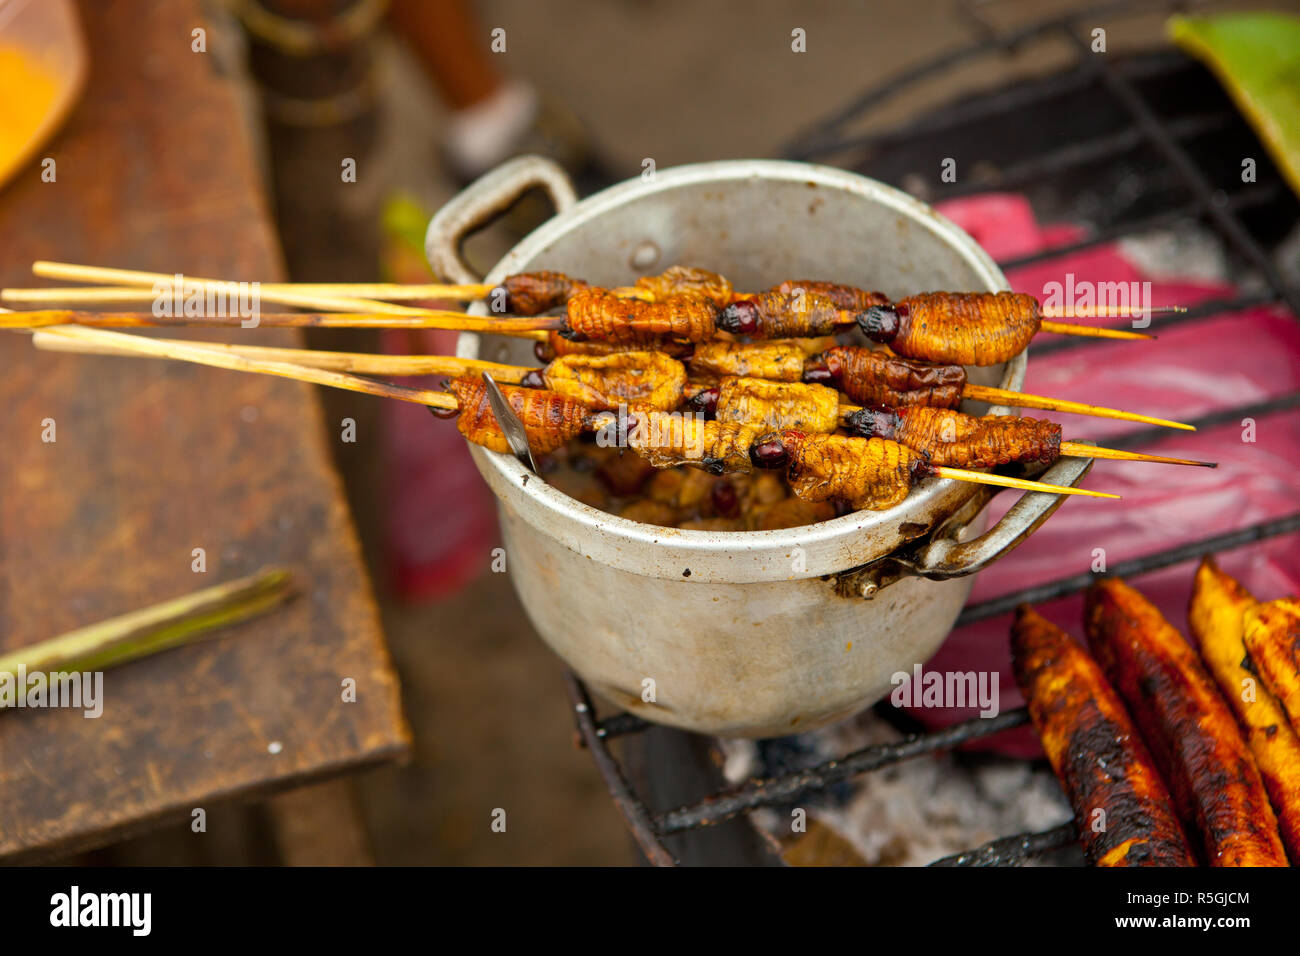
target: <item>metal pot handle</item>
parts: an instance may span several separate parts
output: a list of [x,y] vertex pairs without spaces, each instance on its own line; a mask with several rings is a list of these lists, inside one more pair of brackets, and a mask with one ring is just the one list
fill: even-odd
[[[929,578],[943,579],[976,573],[1014,549],[1042,525],[1067,500],[1065,495],[1026,491],[991,529],[969,541],[960,541],[958,536],[964,523],[957,524],[951,520],[934,531],[928,542],[905,564],[914,572]],[[1094,459],[1067,457],[1060,459],[1039,479],[1052,484],[1074,486],[1088,474]]]
[[[839,576],[836,585],[837,593],[872,598],[881,589],[904,577],[917,576],[935,580],[943,580],[976,573],[1011,551],[1038,529],[1063,503],[1067,496],[1040,492],[1025,492],[992,529],[968,541],[960,541],[960,533],[998,491],[990,486],[981,486],[981,490],[955,513],[925,537],[901,548],[879,561]],[[1067,457],[1061,459],[1039,477],[1043,481],[1059,485],[1075,486],[1089,473],[1094,459]]]
[[445,281],[474,284],[482,279],[466,263],[460,252],[466,237],[492,222],[528,191],[540,187],[546,191],[557,212],[564,212],[577,202],[576,192],[568,175],[558,164],[542,156],[528,155],[509,160],[473,182],[444,205],[430,221],[425,238],[426,256],[435,274]]

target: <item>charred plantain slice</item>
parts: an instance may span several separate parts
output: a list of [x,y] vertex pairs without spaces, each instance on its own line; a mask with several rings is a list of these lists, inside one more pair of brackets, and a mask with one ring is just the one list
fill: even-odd
[[1100,669],[1082,646],[1027,606],[1018,609],[1011,636],[1014,672],[1047,755],[1073,806],[1085,856],[1097,866],[1195,866],[1195,861],[1165,786],[1148,751],[1121,702]]
[[1216,866],[1287,866],[1276,819],[1252,755],[1229,708],[1190,645],[1139,592],[1117,579],[1106,579],[1091,587],[1087,594],[1085,615],[1089,644],[1099,664],[1128,707],[1166,782],[1185,825],[1199,835],[1207,863]]
[[1300,602],[1293,598],[1287,598],[1260,605],[1246,615],[1244,641],[1255,668],[1266,687],[1278,700],[1289,719],[1293,729],[1300,735]]
[[1260,605],[1238,581],[1223,572],[1208,555],[1196,571],[1188,615],[1191,630],[1200,645],[1201,655],[1231,707],[1251,749],[1279,822],[1280,835],[1293,863],[1300,861],[1300,741],[1278,702],[1253,671],[1244,641],[1245,617]]

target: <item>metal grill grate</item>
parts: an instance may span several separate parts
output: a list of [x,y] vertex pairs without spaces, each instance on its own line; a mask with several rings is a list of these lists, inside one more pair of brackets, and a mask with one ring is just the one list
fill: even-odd
[[[1300,318],[1300,289],[1289,286],[1240,217],[1242,213],[1287,196],[1281,183],[1260,183],[1248,194],[1226,195],[1215,189],[1184,146],[1188,139],[1222,130],[1233,115],[1210,113],[1164,121],[1137,85],[1185,63],[1178,55],[1115,64],[1093,54],[1080,32],[1082,22],[1181,7],[1185,4],[1108,3],[1001,34],[988,26],[966,2],[958,7],[981,36],[975,42],[918,65],[864,94],[805,133],[786,152],[790,158],[810,160],[895,145],[919,133],[941,134],[958,124],[1005,114],[1065,93],[1101,91],[1121,106],[1133,125],[1118,132],[1070,143],[1001,168],[995,188],[1019,187],[1140,148],[1153,149],[1191,200],[1097,231],[1083,240],[998,264],[1007,269],[1050,260],[1194,217],[1205,218],[1232,249],[1263,280],[1264,288],[1229,300],[1206,302],[1184,313],[1155,317],[1152,330],[1263,305],[1280,304]],[[780,805],[850,778],[912,757],[940,752],[1029,722],[1025,708],[866,748],[815,766],[726,789],[663,813],[654,814],[634,792],[607,743],[613,738],[645,731],[651,725],[624,712],[599,721],[585,686],[570,673],[567,682],[581,743],[587,747],[641,850],[652,865],[676,865],[662,838],[719,823],[760,808]],[[983,98],[978,105],[942,110],[905,129],[867,135],[846,133],[851,124],[899,92],[948,69],[981,57],[1012,52],[1050,37],[1065,38],[1080,56],[1076,67],[1058,76]],[[1300,512],[1168,549],[1115,565],[1110,572],[1129,577],[1300,530]],[[1017,865],[1077,840],[1072,822],[1041,833],[1010,836],[931,864],[937,866]],[[965,607],[957,622],[958,626],[1008,613],[1021,603],[1043,603],[1085,590],[1094,578],[1085,572]],[[1300,407],[1300,391],[1207,415],[1190,423],[1203,428]],[[1096,340],[1075,337],[1035,346],[1035,355],[1091,346]],[[1143,443],[1157,430],[1140,429],[1111,440],[1117,448]],[[943,199],[992,188],[986,185],[948,189]]]

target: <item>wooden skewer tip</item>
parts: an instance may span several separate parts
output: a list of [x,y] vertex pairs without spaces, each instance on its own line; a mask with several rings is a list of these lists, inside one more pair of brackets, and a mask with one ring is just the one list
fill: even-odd
[[988,403],[1077,414],[1093,417],[1130,421],[1195,432],[1194,426],[1151,416],[1066,400],[978,385],[968,384],[963,389],[963,397]]
[[1120,495],[1067,486],[1062,486],[993,474],[943,466],[935,466],[932,471],[936,476],[971,482],[1053,494],[1061,494],[1112,499],[1122,499]]
[[1066,456],[1113,460],[1121,460],[1213,468],[1217,468],[1217,462],[1213,462],[1155,455],[1101,447],[1080,442],[1071,441],[1060,443],[1061,454]]

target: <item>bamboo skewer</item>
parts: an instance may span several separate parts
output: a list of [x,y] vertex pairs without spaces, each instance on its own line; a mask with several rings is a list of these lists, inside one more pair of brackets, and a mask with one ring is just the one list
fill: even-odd
[[[86,266],[37,260],[32,267],[33,273],[44,278],[97,282],[115,286],[148,287],[151,292],[160,283],[173,292],[177,282],[183,283],[182,290],[186,287],[228,293],[239,286],[237,282],[183,275],[178,276],[161,273],[94,266]],[[283,284],[276,284],[277,288],[267,291],[271,287],[258,285],[259,298],[283,305],[326,311],[361,313],[366,312],[393,315],[419,314],[421,310],[356,296],[325,295],[285,288]],[[56,292],[61,290],[5,290],[5,301],[23,301],[9,297],[11,292]]]
[[1048,310],[1041,310],[1043,318],[1106,318],[1131,317],[1136,314],[1145,315],[1176,313],[1185,313],[1188,308],[1180,306],[1152,306],[1144,309],[1132,307],[1125,308],[1088,307],[1073,307],[1062,311]]
[[152,338],[107,330],[74,326],[54,326],[43,330],[44,335],[61,337],[111,349],[120,354],[141,355],[180,360],[225,369],[267,374],[449,410],[456,409],[456,397],[444,392],[389,384],[345,373],[307,367],[290,363],[253,359],[234,353],[185,342],[157,340]]
[[1067,486],[1060,486],[1000,475],[944,466],[932,466],[931,473],[939,477],[1016,489],[1057,494],[1072,494],[1090,497],[1121,500],[1122,496],[1115,494],[1100,492]]
[[[478,299],[490,293],[492,287],[486,283],[459,285],[427,284],[416,288],[387,283],[325,284],[258,283],[258,297],[269,302],[320,310],[333,314],[267,314],[258,316],[257,323],[273,327],[348,328],[362,326],[390,328],[436,328],[520,336],[543,340],[548,332],[561,330],[567,324],[561,317],[482,319],[448,311],[416,309],[355,296],[361,291],[408,297],[431,292]],[[135,302],[160,284],[170,290],[180,286],[231,294],[239,284],[217,279],[45,261],[33,262],[33,273],[46,278],[109,283],[112,289],[4,289],[0,296],[12,304],[75,304]],[[244,317],[172,316],[127,312],[93,313],[62,309],[30,311],[26,327],[56,324],[78,324],[105,327],[142,327],[196,325],[230,326],[245,323]],[[1152,339],[1156,336],[1140,332],[1051,321],[1046,317],[1040,320],[1040,332],[1120,340]],[[1098,308],[1072,310],[1068,313],[1043,313],[1062,317],[1119,316],[1124,312]],[[641,298],[649,296],[647,290],[627,287],[612,290],[617,294]],[[839,324],[856,325],[857,313],[842,311]],[[0,327],[20,327],[22,320],[10,319]],[[1147,311],[1179,311],[1175,305]],[[352,291],[351,297],[332,294],[341,290]]]
[[[415,286],[387,283],[269,283],[258,287],[260,296],[270,302],[327,311],[395,315],[420,315],[423,311],[359,296],[375,292],[377,297],[426,298],[442,296],[470,300],[486,297],[494,287],[489,284],[427,284]],[[180,282],[203,289],[229,290],[234,283],[226,280],[38,260],[32,264],[33,273],[41,277],[71,281],[98,282],[113,286],[141,287]],[[1132,315],[1135,310],[1083,307],[1057,312],[1042,312],[1041,331],[1087,337],[1121,339],[1153,339],[1152,335],[1133,331],[1079,325],[1050,320],[1059,318],[1118,317]],[[76,298],[59,300],[59,290],[4,290],[3,299],[12,303],[46,303],[51,301],[96,302],[88,294],[98,290],[71,290],[80,294]],[[649,297],[649,291],[633,287],[612,289],[615,294],[640,298]],[[1185,311],[1184,307],[1166,306],[1142,310],[1142,314]],[[856,316],[846,311],[843,324],[853,324]],[[122,301],[117,295],[107,301]],[[747,298],[747,294],[738,294],[737,299]]]
[[1127,330],[1088,326],[1043,320],[1040,324],[1040,331],[1058,334],[1086,337],[1131,340],[1151,340],[1156,338],[1155,335]]
[[[318,283],[258,283],[261,299],[282,304],[299,304],[289,299],[311,296],[319,299],[347,298],[350,311],[359,311],[356,307],[382,305],[392,301],[418,301],[434,299],[451,299],[459,301],[474,301],[488,297],[494,287],[489,284],[408,284],[374,283],[342,284]],[[157,296],[152,285],[125,285],[121,286],[75,286],[0,289],[0,301],[22,305],[70,304],[104,305],[148,302]],[[609,290],[620,297],[649,300],[650,292],[632,287],[620,287]],[[325,308],[313,303],[306,307]]]
[[1107,448],[1073,441],[1062,441],[1059,447],[1061,456],[1084,457],[1115,460],[1123,460],[1217,468],[1217,462],[1210,462],[1147,454]]
[[[300,328],[375,328],[440,329],[496,334],[534,339],[545,339],[547,330],[561,329],[564,319],[557,317],[508,318],[489,318],[470,316],[462,312],[438,310],[410,310],[409,314],[399,315],[368,313],[263,313],[256,317],[256,326]],[[33,310],[29,311],[11,311],[0,317],[0,328],[32,329],[56,325],[76,325],[98,328],[184,327],[241,327],[246,320],[240,316],[157,316],[150,312],[103,312],[68,310]]]
[[[533,333],[562,330],[567,320],[559,316],[482,318],[451,310],[404,309],[399,315],[384,311],[292,313],[261,313],[256,320],[257,325],[271,327],[354,328],[426,328],[478,332],[539,339],[546,338]],[[59,309],[13,312],[0,322],[0,328],[34,328],[47,325],[76,324],[103,328],[211,326],[221,327],[240,326],[247,320],[241,316],[160,316],[150,312],[101,312]],[[1042,322],[1041,330],[1055,333],[1114,339],[1151,339],[1155,336],[1130,331]]]
[[[160,297],[154,286],[124,286],[120,287],[67,287],[7,288],[0,291],[0,301],[8,305],[57,307],[80,306],[136,306],[150,303]],[[260,285],[257,291],[260,302],[325,311],[372,312],[391,315],[417,314],[421,310],[369,298],[348,298],[277,290],[267,285]],[[233,297],[239,294],[238,283],[222,282],[197,288],[205,292],[209,289],[223,292]],[[185,295],[182,291],[172,309],[179,312],[183,306]]]
[[[151,341],[183,345],[187,344],[258,360],[289,363],[306,367],[342,372],[398,376],[479,374],[486,371],[499,381],[511,384],[519,382],[531,369],[524,367],[444,355],[396,355],[343,352],[297,348],[241,345],[213,342],[155,338]],[[36,330],[32,342],[38,349],[86,354],[129,355],[137,353],[116,343],[102,342],[90,343],[57,335],[48,335],[45,330]]]
[[[517,383],[534,370],[526,367],[439,355],[389,355],[341,352],[162,339],[150,341],[175,345],[191,345],[252,359],[341,372],[402,376],[480,374],[486,371],[505,383]],[[92,343],[58,334],[50,335],[38,330],[34,336],[34,345],[41,350],[120,355],[139,354],[137,350],[126,348],[115,342]],[[1213,463],[1087,446],[1066,442],[1061,447],[1062,455],[1215,467]],[[1020,394],[991,388],[999,401]],[[858,410],[857,406],[841,405],[842,414],[846,415]],[[994,400],[994,396],[972,395],[968,397]],[[1043,399],[1043,407],[1052,406],[1053,400]]]
[[[488,296],[495,286],[489,283],[460,284],[340,283],[304,283],[260,283],[260,290],[266,300],[321,309],[329,306],[292,302],[282,296],[299,299],[317,297],[388,300],[415,300],[441,298],[472,301]],[[43,261],[33,262],[33,274],[43,277],[68,281],[100,282],[113,286],[151,286],[157,282],[172,282],[175,276],[160,273]],[[13,303],[136,301],[118,289],[6,289],[0,297]],[[1164,306],[1142,309],[1095,306],[1081,306],[1058,311],[1043,309],[1043,319],[1129,317],[1139,310],[1142,315],[1187,312],[1184,306]],[[621,287],[610,290],[622,297],[650,298],[649,290],[633,287]],[[183,276],[185,282],[206,286],[225,284],[222,280]],[[738,301],[751,297],[754,293],[736,293],[733,298]],[[364,311],[358,307],[347,311]]]
[[962,390],[963,398],[994,404],[1063,412],[1101,418],[1130,421],[1195,432],[1194,426],[1170,420],[1088,404],[967,383]]
[[[262,360],[288,362],[311,367],[351,373],[402,376],[479,374],[485,370],[501,382],[518,383],[535,368],[439,355],[391,355],[258,346],[166,339],[154,339],[158,341],[191,344]],[[1097,406],[989,387],[966,384],[962,396],[973,400],[1137,422],[1195,431],[1192,426],[1164,419]],[[131,354],[106,343],[95,346],[57,336],[45,337],[38,330],[33,341],[36,347],[44,350],[104,354]]]
[[[232,370],[267,374],[384,397],[397,399],[451,411],[457,410],[458,402],[454,394],[387,384],[349,374],[282,362],[258,360],[235,353],[195,345],[188,342],[164,341],[109,330],[72,326],[52,326],[41,331],[46,336],[58,336],[119,350],[123,353],[167,358]],[[1118,495],[946,467],[938,467],[932,470],[937,476],[970,482],[1046,493],[1117,499]]]

